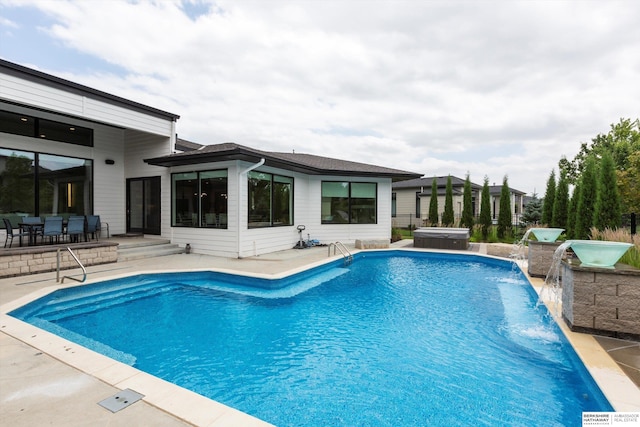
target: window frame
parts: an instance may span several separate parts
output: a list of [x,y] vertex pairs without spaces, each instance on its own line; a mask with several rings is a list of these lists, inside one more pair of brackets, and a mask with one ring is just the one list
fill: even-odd
[[[84,201],[80,206],[84,212],[70,212],[79,215],[92,215],[94,212],[95,190],[95,163],[94,159],[14,148],[0,146],[0,150],[6,150],[7,152],[25,154],[31,160],[33,172],[30,176],[32,183],[32,194],[33,202],[27,211],[19,213],[35,216],[46,216],[54,214],[64,216],[69,214],[69,209],[76,207],[78,200]],[[41,199],[43,187],[41,181],[46,179],[44,169],[41,165],[41,161],[55,161],[55,158],[77,160],[82,161],[84,167],[89,169],[89,173],[84,175],[82,180],[78,180],[79,175],[70,175],[66,181],[66,185],[60,186],[61,182],[58,182],[58,189],[62,190],[57,193],[57,197],[66,197],[55,201],[51,200],[51,206],[58,206],[57,212],[44,212],[42,207],[46,204]],[[84,184],[88,181],[89,195],[84,195]],[[75,196],[63,193],[68,189],[72,191]],[[59,170],[74,169],[72,168],[64,168]],[[81,192],[79,198],[77,191]],[[57,192],[53,191],[52,197]],[[82,182],[82,188],[78,185]],[[57,170],[50,170],[54,173]],[[72,203],[73,199],[77,203]],[[1,215],[10,214],[8,212]],[[83,203],[86,199],[87,204]]]
[[[294,222],[294,195],[295,177],[255,170],[247,173],[247,227],[250,229],[293,226]],[[266,182],[269,190],[266,218],[264,214],[260,214],[255,205],[255,200],[252,199],[251,181],[255,175],[259,175],[270,178],[260,180]],[[283,219],[282,215],[278,215],[278,210],[276,204],[278,200],[276,192],[281,183],[286,187],[289,187],[288,196],[288,220],[278,221],[278,219]],[[252,217],[257,220],[252,222]]]
[[[176,172],[171,173],[171,227],[184,228],[228,229],[228,203],[229,171],[225,167],[224,169],[211,169],[194,171]],[[209,194],[203,186],[203,181],[217,178],[224,178],[225,188],[217,194]],[[178,201],[185,201],[189,206],[189,198],[195,207],[195,211],[191,207],[186,210],[191,218],[177,220],[183,211],[178,209]],[[193,180],[193,184],[189,187],[185,186],[189,196],[177,199],[178,188],[176,186],[177,182]],[[224,204],[223,208],[214,209],[217,212],[204,212],[203,201],[203,197],[209,197],[209,204],[218,205],[218,199]],[[176,180],[177,176],[184,176],[184,179]],[[210,173],[212,176],[205,176]],[[224,172],[224,176],[220,173]]]
[[[0,126],[0,133],[4,133],[18,135],[33,138],[42,139],[89,147],[94,147],[94,129],[86,127],[64,122],[37,117],[5,110],[0,110],[0,117],[6,119],[4,126]],[[16,119],[17,126],[12,126],[10,116]],[[20,122],[24,122],[24,128],[21,128]]]
[[[378,204],[379,199],[378,194],[378,182],[354,181],[321,181],[321,224],[347,224],[356,225],[354,224],[367,225],[378,224],[378,213],[379,209]],[[373,185],[373,206],[368,209],[373,208],[373,222],[368,222],[356,221],[355,218],[357,210],[355,203],[358,200],[367,198],[357,197],[354,194],[354,187],[360,185]],[[335,204],[334,199],[341,197],[325,196],[325,184],[339,184],[347,187],[347,195],[342,197],[346,202],[346,221],[335,221],[333,218],[337,215],[333,215]],[[326,203],[330,203],[329,212],[323,212]],[[330,200],[324,200],[329,197]],[[330,215],[331,219],[325,219],[329,217]]]

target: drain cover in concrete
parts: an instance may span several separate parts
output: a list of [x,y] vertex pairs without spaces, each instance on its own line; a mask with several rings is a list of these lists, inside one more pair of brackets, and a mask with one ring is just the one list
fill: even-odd
[[119,411],[127,407],[136,402],[145,396],[130,389],[125,389],[110,397],[100,402],[98,404],[114,413]]

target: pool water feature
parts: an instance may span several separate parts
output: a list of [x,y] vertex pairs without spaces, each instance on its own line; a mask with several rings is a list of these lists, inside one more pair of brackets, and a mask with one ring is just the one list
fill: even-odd
[[561,244],[555,249],[550,268],[545,278],[544,283],[539,295],[538,302],[538,306],[543,306],[545,298],[552,301],[556,316],[559,316],[560,312],[559,311],[562,292],[560,272],[561,261],[565,257],[567,250],[571,245],[572,241],[566,241]]
[[535,293],[524,277],[514,277],[508,262],[470,255],[449,255],[392,251],[360,254],[348,269],[340,261],[275,282],[217,273],[195,273],[146,275],[61,290],[10,313],[13,315],[128,364],[280,426],[351,425],[579,425],[582,411],[608,411],[612,409],[544,308],[536,306]]
[[634,244],[622,242],[593,240],[572,240],[570,246],[580,260],[583,267],[613,268],[616,263],[627,251]]
[[564,232],[564,228],[533,228],[529,230],[534,234],[534,235],[538,241],[545,242],[555,242],[560,235]]

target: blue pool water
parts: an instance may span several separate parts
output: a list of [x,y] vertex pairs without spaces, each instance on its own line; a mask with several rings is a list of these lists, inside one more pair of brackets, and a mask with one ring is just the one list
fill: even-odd
[[537,425],[554,426],[581,425],[581,412],[613,410],[543,306],[536,307],[536,294],[521,273],[512,273],[510,263],[476,256],[404,252],[362,253],[347,267],[338,262],[276,282],[217,273],[177,273],[139,276],[61,290],[14,311],[12,315],[147,372],[280,426],[366,426]]

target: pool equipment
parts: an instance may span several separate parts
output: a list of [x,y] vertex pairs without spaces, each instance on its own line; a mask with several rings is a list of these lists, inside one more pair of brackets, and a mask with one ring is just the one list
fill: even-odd
[[299,240],[294,247],[294,249],[303,249],[307,247],[305,244],[305,243],[302,238],[302,230],[303,232],[306,228],[305,225],[298,225],[297,228],[299,235]]

